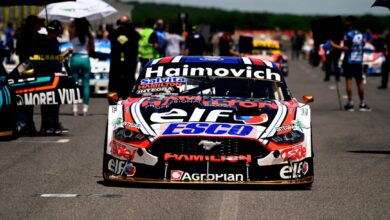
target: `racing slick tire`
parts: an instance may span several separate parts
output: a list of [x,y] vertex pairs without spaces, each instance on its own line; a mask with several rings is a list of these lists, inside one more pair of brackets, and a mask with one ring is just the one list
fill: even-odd
[[103,150],[104,148],[103,155],[103,164],[102,174],[104,185],[112,185],[113,183],[106,175],[107,171],[108,171],[107,167],[108,161],[106,155],[107,147],[107,143],[108,125],[108,121],[106,124],[105,136],[104,145]]

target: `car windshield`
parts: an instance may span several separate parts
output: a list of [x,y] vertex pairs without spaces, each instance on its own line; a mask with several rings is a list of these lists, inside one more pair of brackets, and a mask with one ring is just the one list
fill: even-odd
[[[153,74],[148,77],[148,73],[155,73],[159,70],[163,71],[161,67],[148,67],[151,69],[142,72],[137,82],[133,91],[133,97],[144,97],[156,95],[171,96],[177,96],[196,95],[207,96],[230,97],[250,98],[267,99],[290,100],[291,96],[282,78],[279,73],[272,73],[275,76],[271,76],[270,68],[265,71],[264,68],[262,70],[251,67],[246,67],[242,69],[234,69],[234,74],[242,73],[241,77],[234,76],[234,77],[227,75],[222,77],[211,74],[213,73],[223,73],[226,71],[233,70],[224,64],[224,68],[216,66],[206,67],[204,69],[209,69],[210,74],[200,74],[200,76],[182,76],[185,75],[196,75],[194,74],[176,74],[175,76],[162,74],[158,76],[152,77]],[[180,68],[164,68],[168,71],[187,69],[188,73],[196,70],[201,72],[202,68],[197,67],[192,68],[187,65],[185,65]],[[245,77],[251,70],[251,74],[259,76],[258,78],[254,77]]]

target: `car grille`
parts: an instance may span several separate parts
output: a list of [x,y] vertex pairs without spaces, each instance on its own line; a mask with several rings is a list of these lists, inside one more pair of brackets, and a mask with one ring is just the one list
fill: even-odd
[[[150,153],[159,157],[159,158],[163,158],[165,153],[179,154],[194,155],[203,155],[226,156],[233,156],[246,155],[250,154],[254,158],[261,158],[265,156],[269,153],[267,149],[263,147],[260,143],[255,140],[242,139],[238,138],[210,138],[188,137],[181,137],[177,138],[162,138],[153,143],[149,150]],[[201,141],[214,142],[220,142],[209,150],[204,149],[204,144],[203,146],[199,144]]]

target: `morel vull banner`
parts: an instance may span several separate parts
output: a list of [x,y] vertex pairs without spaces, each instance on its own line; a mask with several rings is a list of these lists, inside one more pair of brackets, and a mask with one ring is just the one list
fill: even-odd
[[14,92],[16,96],[17,105],[21,106],[24,105],[46,105],[69,104],[76,104],[82,102],[81,94],[79,89],[73,78],[67,76],[63,74],[57,74],[50,76],[25,76],[18,78],[12,78],[8,79],[8,82]]

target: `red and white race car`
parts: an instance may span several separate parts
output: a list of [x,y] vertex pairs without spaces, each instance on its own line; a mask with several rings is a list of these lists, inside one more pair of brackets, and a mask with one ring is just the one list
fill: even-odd
[[105,181],[164,183],[192,183],[211,184],[216,183],[239,184],[291,184],[310,185],[313,181],[313,150],[311,132],[311,112],[308,103],[312,101],[312,97],[304,97],[305,104],[299,103],[289,92],[283,76],[276,64],[266,60],[244,57],[190,57],[179,56],[157,59],[149,62],[141,72],[130,98],[118,102],[113,93],[109,94],[111,102],[108,112],[108,122],[104,146],[103,175]]
[[379,52],[375,51],[375,47],[370,43],[366,42],[364,47],[363,60],[363,71],[368,75],[381,75],[382,71],[382,67],[386,60],[385,55],[381,52]]

